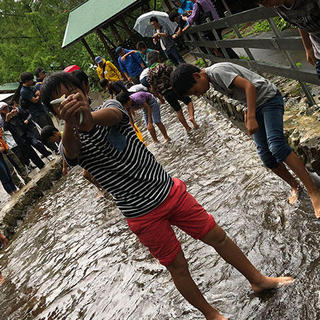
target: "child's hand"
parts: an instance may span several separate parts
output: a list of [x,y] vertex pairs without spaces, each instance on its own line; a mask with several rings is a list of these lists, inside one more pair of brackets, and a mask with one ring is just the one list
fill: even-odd
[[248,133],[250,136],[255,133],[259,130],[259,127],[257,122],[255,118],[247,118],[247,116],[246,111],[244,115],[245,117],[245,124],[248,131]]
[[[87,131],[87,127],[92,128],[93,124],[93,120],[91,115],[91,111],[87,99],[78,92],[70,95],[60,104],[59,109],[59,116],[68,123],[73,126],[82,130]],[[82,113],[83,119],[82,124],[80,124],[80,113]]]

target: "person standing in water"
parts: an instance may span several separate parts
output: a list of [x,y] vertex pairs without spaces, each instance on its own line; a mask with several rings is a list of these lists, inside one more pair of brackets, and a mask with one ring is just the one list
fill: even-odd
[[[91,173],[105,190],[111,194],[121,212],[125,217],[130,228],[137,236],[142,244],[148,247],[153,256],[169,271],[176,287],[186,300],[201,312],[207,320],[225,320],[218,310],[211,306],[204,297],[189,273],[187,261],[184,256],[180,243],[176,237],[171,225],[175,225],[191,236],[214,248],[223,259],[232,265],[247,278],[254,292],[259,292],[286,284],[292,283],[293,279],[289,277],[270,278],[263,275],[253,266],[234,242],[227,236],[225,232],[215,221],[212,215],[206,212],[204,208],[187,191],[183,181],[171,177],[156,160],[152,153],[139,141],[129,123],[129,116],[121,104],[115,100],[108,100],[97,111],[91,112],[87,98],[78,80],[67,73],[56,73],[47,77],[41,88],[41,95],[47,104],[65,94],[66,100],[59,104],[51,105],[53,114],[65,121],[64,128],[64,133],[60,150],[67,162],[71,165],[80,165]],[[79,123],[81,112],[84,121]]]
[[187,64],[180,66],[173,72],[172,77],[173,88],[181,95],[194,95],[199,97],[209,90],[211,84],[215,90],[222,93],[231,98],[237,100],[248,108],[245,114],[245,124],[249,135],[252,135],[256,144],[259,156],[265,166],[270,169],[277,175],[291,186],[291,195],[288,202],[293,203],[298,199],[300,187],[299,183],[288,170],[286,165],[293,171],[305,186],[310,197],[313,205],[316,217],[320,219],[320,192],[307,171],[303,163],[292,150],[289,146],[285,138],[283,128],[283,124],[284,102],[281,94],[274,84],[256,73],[249,70],[241,66],[228,62],[221,62],[201,70],[195,66]]

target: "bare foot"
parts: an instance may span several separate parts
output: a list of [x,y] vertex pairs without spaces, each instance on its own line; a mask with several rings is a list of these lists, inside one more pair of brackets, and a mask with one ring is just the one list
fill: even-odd
[[288,198],[289,205],[290,204],[294,204],[299,198],[301,190],[302,190],[300,186],[296,186],[298,187],[292,187],[291,190],[291,194]]
[[194,128],[194,129],[198,129],[199,127],[195,120],[193,119],[195,118],[191,118],[189,119],[192,124],[193,124]]
[[309,195],[312,202],[315,213],[316,218],[320,219],[320,192],[319,190],[316,192],[311,194],[311,192]]
[[171,139],[170,137],[166,138],[165,137],[165,142],[163,143],[168,143],[172,140]]
[[228,320],[228,319],[222,316],[218,311],[214,310],[212,313],[205,315],[206,319],[209,320]]
[[160,143],[159,140],[153,140],[153,143]]
[[264,277],[260,284],[256,285],[255,284],[251,284],[252,289],[257,293],[267,290],[278,288],[282,286],[293,284],[294,280],[292,277],[275,277],[277,278],[269,277]]

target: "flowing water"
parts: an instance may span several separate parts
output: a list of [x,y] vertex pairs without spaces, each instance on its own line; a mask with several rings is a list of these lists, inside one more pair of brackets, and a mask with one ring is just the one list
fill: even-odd
[[[190,265],[191,273],[208,300],[228,318],[240,320],[251,319],[302,319],[320,319],[320,275],[319,234],[320,224],[314,217],[310,200],[304,191],[299,202],[292,206],[287,203],[289,188],[261,165],[252,140],[199,99],[196,103],[196,117],[201,125],[200,129],[187,135],[168,107],[162,106],[163,120],[174,143],[148,146],[158,160],[172,176],[180,178],[186,182],[189,191],[214,216],[217,221],[263,273],[274,276],[290,275],[296,278],[294,285],[258,296],[253,294],[247,281],[236,270],[226,263],[209,247],[176,230]],[[74,169],[67,177],[61,180],[30,214],[6,250],[0,253],[0,269],[7,280],[0,288],[0,320],[54,319],[65,320],[88,320],[203,319],[202,315],[188,304],[175,289],[167,271],[153,259],[128,228],[124,219],[109,197],[102,199],[96,198],[97,190],[82,178],[80,169]]]

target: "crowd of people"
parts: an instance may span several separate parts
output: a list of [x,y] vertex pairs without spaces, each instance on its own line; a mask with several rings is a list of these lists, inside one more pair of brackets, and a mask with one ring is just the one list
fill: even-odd
[[[22,83],[20,105],[0,104],[4,132],[9,131],[17,145],[9,147],[8,141],[0,142],[0,149],[3,156],[0,160],[0,170],[7,173],[7,178],[1,180],[8,193],[13,194],[16,190],[13,180],[8,179],[10,170],[5,164],[4,155],[10,160],[17,146],[23,146],[28,159],[40,168],[44,165],[33,148],[47,157],[50,153],[42,143],[55,152],[57,145],[61,141],[59,151],[64,160],[64,172],[71,166],[80,165],[84,171],[84,176],[101,190],[108,191],[125,217],[130,229],[170,273],[174,283],[181,294],[208,319],[226,319],[208,303],[191,277],[181,246],[172,228],[173,224],[191,236],[214,248],[226,262],[230,263],[245,276],[254,291],[258,292],[293,282],[291,277],[266,277],[255,268],[209,213],[187,192],[184,182],[168,174],[136,135],[137,130],[134,120],[137,110],[142,109],[146,126],[154,143],[159,143],[154,124],[158,127],[165,141],[171,140],[161,119],[160,105],[166,101],[173,109],[186,132],[192,130],[182,111],[180,101],[187,105],[189,120],[195,130],[199,127],[194,117],[194,107],[190,95],[202,96],[210,87],[246,105],[245,122],[249,135],[253,136],[261,162],[291,186],[290,203],[297,201],[301,187],[299,179],[311,198],[316,218],[320,218],[320,192],[301,161],[286,142],[283,130],[284,103],[281,94],[275,85],[265,78],[245,68],[230,62],[217,63],[202,70],[186,63],[176,47],[174,40],[187,30],[191,24],[220,18],[210,0],[206,0],[176,1],[179,6],[177,11],[170,13],[170,18],[178,23],[178,28],[173,35],[155,16],[149,20],[154,29],[153,42],[158,45],[176,69],[161,61],[160,52],[150,48],[143,42],[137,43],[135,51],[120,47],[116,49],[118,69],[113,63],[99,56],[95,58],[101,87],[109,92],[111,99],[107,100],[97,109],[91,111],[89,98],[90,88],[86,74],[80,70],[74,73],[60,72],[41,78],[44,70],[37,70],[40,90],[33,88],[33,75],[28,73],[21,74]],[[290,21],[294,21],[294,13],[297,17],[296,22],[304,36],[313,36],[304,39],[309,61],[314,62],[309,44],[318,50],[318,38],[314,33],[316,29],[320,33],[320,26],[309,17],[311,10],[320,18],[320,7],[314,0],[307,11],[303,11],[304,3],[296,0],[260,0],[263,5],[279,5],[279,13]],[[47,110],[64,121],[63,135],[54,127]],[[34,122],[42,129],[41,139],[35,133]],[[231,48],[227,54],[237,57]],[[207,32],[204,36],[210,39],[212,35]],[[218,50],[211,53],[218,55],[222,53]],[[294,172],[297,178],[292,175],[288,168]]]

